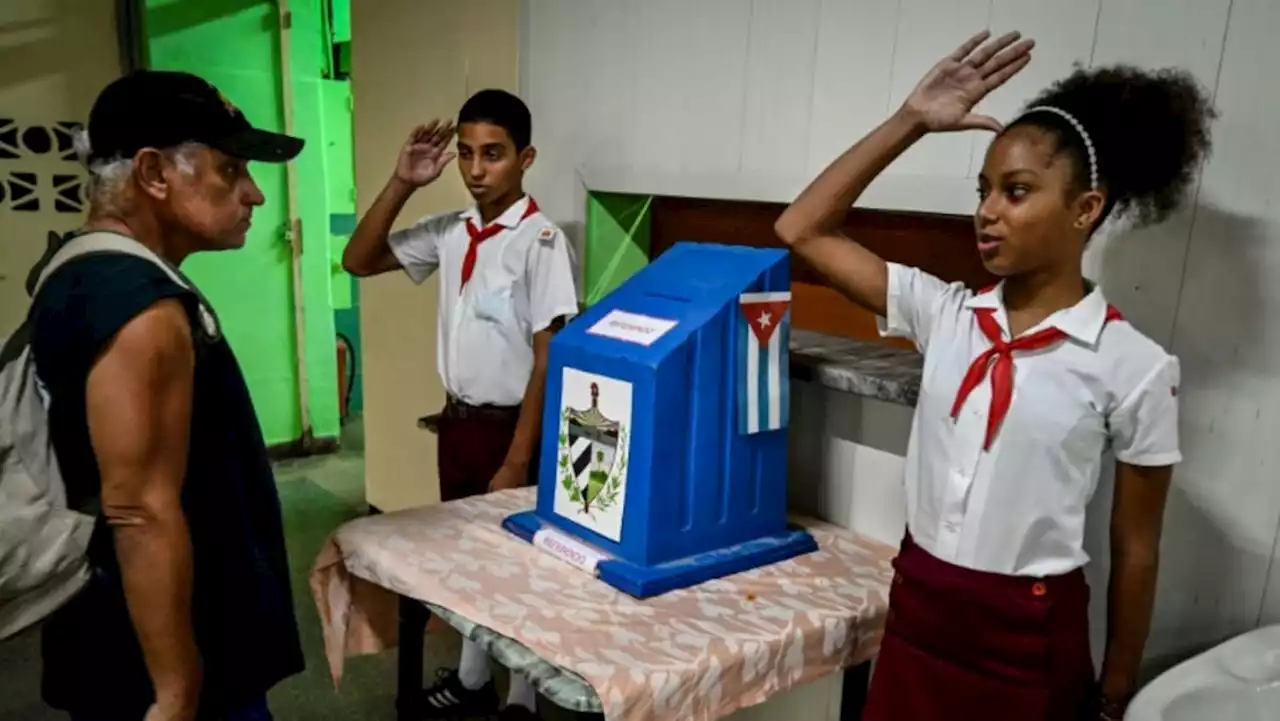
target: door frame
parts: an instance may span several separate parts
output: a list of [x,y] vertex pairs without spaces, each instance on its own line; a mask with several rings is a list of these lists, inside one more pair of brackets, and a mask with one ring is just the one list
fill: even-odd
[[148,66],[146,35],[144,30],[145,12],[145,0],[116,0],[116,25],[122,75]]

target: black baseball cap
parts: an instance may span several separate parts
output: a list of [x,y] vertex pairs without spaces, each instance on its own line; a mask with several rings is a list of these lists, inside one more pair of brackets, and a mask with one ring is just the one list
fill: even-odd
[[222,95],[212,84],[193,74],[173,71],[138,70],[113,81],[98,95],[90,114],[88,130],[91,160],[107,160],[119,157],[132,157],[144,147],[166,149],[188,142],[197,142],[241,159],[268,162],[285,162],[297,156],[305,145],[302,139],[253,127],[241,111]]

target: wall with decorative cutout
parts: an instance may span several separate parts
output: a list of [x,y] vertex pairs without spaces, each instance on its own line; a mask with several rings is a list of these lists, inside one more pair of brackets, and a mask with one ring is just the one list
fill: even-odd
[[[78,214],[86,209],[84,174],[76,158],[73,146],[73,133],[83,126],[79,122],[65,121],[48,124],[21,124],[18,120],[0,117],[0,161],[14,161],[15,168],[5,174],[4,182],[0,184],[0,211],[21,212],[48,212]],[[45,174],[17,169],[25,162],[37,158],[54,158],[67,162],[66,172],[51,171]]]
[[29,270],[44,251],[49,230],[63,232],[81,225],[86,207],[85,173],[74,156],[72,132],[85,122],[97,92],[120,73],[114,0],[77,0],[73,13],[65,0],[24,0],[20,2],[0,1],[0,336],[8,334],[21,321],[28,303],[24,284]]

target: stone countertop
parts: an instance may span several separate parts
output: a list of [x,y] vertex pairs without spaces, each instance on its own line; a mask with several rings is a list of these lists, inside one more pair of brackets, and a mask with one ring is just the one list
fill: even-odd
[[792,379],[818,383],[829,388],[914,407],[918,398],[924,357],[913,351],[811,331],[793,328],[790,337],[790,357]]

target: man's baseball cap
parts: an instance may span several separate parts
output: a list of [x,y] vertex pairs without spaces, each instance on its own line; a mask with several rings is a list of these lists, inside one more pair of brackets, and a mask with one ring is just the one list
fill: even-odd
[[305,144],[302,139],[252,127],[241,111],[222,95],[212,84],[193,74],[169,71],[139,70],[113,81],[98,95],[90,114],[88,129],[91,160],[108,160],[121,157],[132,157],[143,148],[167,149],[188,142],[197,142],[241,159],[268,162],[286,162],[299,154]]

